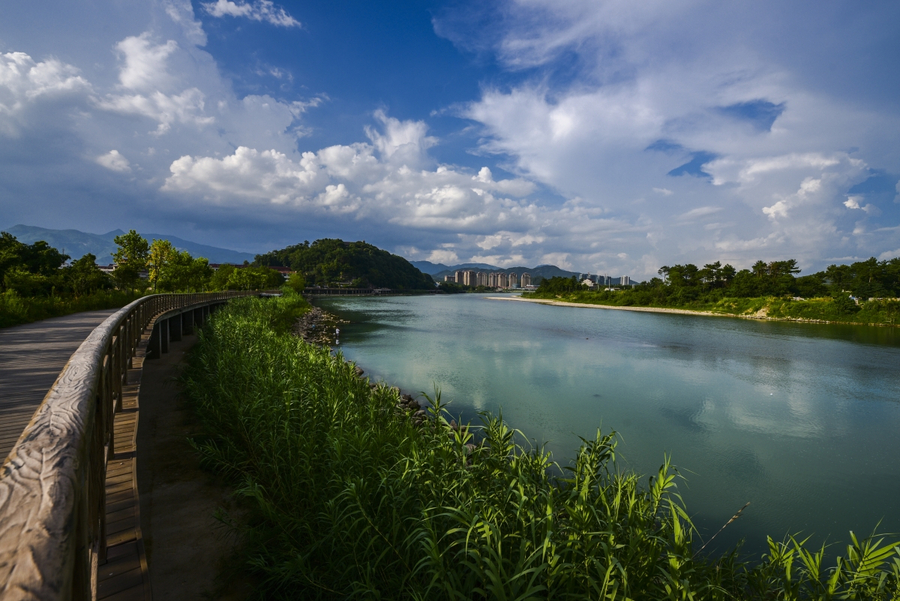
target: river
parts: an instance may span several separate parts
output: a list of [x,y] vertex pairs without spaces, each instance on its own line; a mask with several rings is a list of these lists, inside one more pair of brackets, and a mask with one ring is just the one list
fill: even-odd
[[865,536],[878,526],[880,532],[900,532],[900,448],[900,329],[755,321],[739,319],[545,306],[531,303],[490,300],[484,295],[319,299],[315,303],[351,322],[341,327],[340,350],[374,377],[414,393],[439,387],[453,414],[477,423],[479,411],[502,412],[504,419],[537,444],[545,444],[561,465],[573,457],[582,437],[593,438],[598,427],[619,432],[621,466],[647,475],[655,473],[667,453],[684,478],[677,486],[704,541],[749,500],[751,506],[715,540],[719,550],[745,538],[744,551],[757,556],[766,549],[765,535],[780,540],[787,532],[813,536],[813,541],[848,542],[850,530]]

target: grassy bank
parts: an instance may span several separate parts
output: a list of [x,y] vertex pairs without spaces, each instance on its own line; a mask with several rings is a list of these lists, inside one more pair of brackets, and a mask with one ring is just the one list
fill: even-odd
[[240,299],[215,315],[192,352],[182,384],[206,432],[196,443],[205,460],[234,486],[246,510],[232,519],[243,540],[243,566],[258,583],[259,598],[504,599],[757,599],[844,598],[889,599],[900,592],[900,556],[894,543],[855,540],[834,568],[823,567],[821,549],[808,550],[792,539],[770,543],[770,554],[756,562],[744,563],[735,552],[707,557],[694,539],[688,514],[676,490],[676,475],[666,459],[653,478],[643,478],[617,467],[615,434],[600,434],[584,443],[560,479],[548,453],[519,444],[524,439],[497,417],[485,414],[476,438],[473,428],[452,428],[438,399],[429,411],[430,419],[417,428],[416,418],[398,407],[397,391],[359,378],[349,363],[290,335],[290,323],[307,306],[295,296],[276,299]]
[[738,316],[790,320],[856,324],[900,325],[900,301],[888,299],[854,302],[847,297],[834,298],[824,297],[799,300],[781,297],[729,297],[680,302],[670,298],[655,298],[651,293],[637,289],[620,291],[581,291],[558,294],[552,293],[525,293],[523,297],[619,307],[640,307],[673,309]]
[[22,297],[13,291],[0,292],[0,328],[29,323],[49,318],[62,316],[85,311],[119,308],[126,305],[142,295],[121,291],[100,291],[77,298],[53,296],[43,297]]

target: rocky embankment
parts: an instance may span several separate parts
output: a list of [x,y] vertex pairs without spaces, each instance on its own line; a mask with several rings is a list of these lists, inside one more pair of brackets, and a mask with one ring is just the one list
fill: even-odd
[[300,318],[294,326],[294,333],[305,341],[309,343],[321,346],[332,346],[337,342],[340,325],[349,323],[317,307],[314,307]]

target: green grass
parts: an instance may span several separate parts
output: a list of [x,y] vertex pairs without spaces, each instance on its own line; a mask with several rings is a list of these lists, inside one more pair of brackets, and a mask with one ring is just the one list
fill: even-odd
[[824,549],[809,550],[798,540],[771,541],[768,554],[749,563],[736,550],[712,557],[699,552],[686,508],[677,492],[677,475],[666,457],[654,477],[644,478],[620,468],[616,461],[616,433],[600,433],[583,443],[571,464],[557,467],[549,453],[523,444],[524,438],[497,416],[483,414],[481,425],[452,429],[437,392],[425,427],[416,427],[408,414],[398,408],[396,390],[358,378],[345,360],[289,335],[289,318],[305,308],[302,298],[291,296],[278,299],[240,299],[216,314],[200,336],[181,382],[206,434],[194,441],[205,463],[228,479],[242,502],[243,512],[224,518],[241,534],[244,570],[255,580],[258,599],[315,599],[893,599],[900,595],[900,554],[895,543],[872,537],[853,541],[833,566],[823,566]]
[[54,296],[46,297],[21,297],[13,291],[0,292],[0,328],[29,323],[53,317],[57,317],[84,311],[118,308],[123,307],[142,295],[121,291],[100,291],[78,298]]

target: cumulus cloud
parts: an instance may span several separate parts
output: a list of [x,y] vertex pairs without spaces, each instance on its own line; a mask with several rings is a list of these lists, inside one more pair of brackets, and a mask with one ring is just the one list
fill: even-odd
[[131,171],[130,163],[125,157],[120,154],[118,150],[113,149],[109,152],[96,158],[96,162],[102,166],[112,171],[119,172],[127,172]]
[[[615,236],[591,243],[597,254],[580,256],[592,261],[617,246],[637,250],[629,256],[645,256],[648,242],[657,256],[674,255],[704,262],[718,258],[745,266],[759,256],[792,256],[810,262],[863,246],[885,244],[886,236],[865,229],[848,215],[857,209],[845,204],[852,187],[864,181],[872,169],[896,169],[897,154],[888,149],[900,126],[897,111],[871,110],[834,93],[847,87],[818,84],[836,75],[825,71],[813,43],[800,52],[785,47],[791,30],[811,17],[802,9],[784,11],[773,38],[769,3],[726,10],[707,1],[655,2],[649,8],[615,0],[610,2],[533,0],[499,3],[488,22],[502,24],[492,31],[462,26],[472,22],[439,15],[435,30],[464,48],[493,51],[500,62],[523,75],[506,89],[486,87],[478,100],[462,105],[457,114],[480,124],[480,152],[499,157],[520,176],[543,183],[566,197],[581,199],[581,211],[595,210],[620,224]],[[859,200],[859,213],[869,219],[880,211],[874,202]],[[890,30],[861,16],[883,38]],[[832,40],[825,53],[848,43]],[[827,38],[833,30],[826,27],[815,34]],[[852,68],[839,79],[857,76]],[[621,264],[641,265],[635,258]]]
[[77,68],[55,59],[36,61],[29,55],[21,52],[0,54],[0,135],[19,137],[22,128],[34,123],[34,117],[44,110],[49,111],[61,104],[74,108],[86,100],[91,90],[91,85],[80,73]]
[[213,17],[222,17],[227,16],[248,18],[252,20],[266,22],[273,25],[285,27],[300,27],[301,23],[295,19],[282,8],[276,7],[271,0],[259,0],[255,2],[235,2],[231,0],[218,0],[214,3],[202,3],[203,8]]
[[[825,74],[827,45],[804,42],[795,52],[768,48],[792,39],[801,17],[820,18],[770,0],[725,8],[709,0],[657,1],[638,7],[624,0],[502,1],[481,7],[491,18],[454,29],[438,14],[434,27],[461,46],[495,53],[505,87],[485,83],[479,96],[454,107],[432,107],[443,117],[465,117],[464,131],[431,135],[428,122],[376,109],[354,139],[307,144],[316,108],[330,101],[324,92],[300,98],[287,95],[291,74],[283,65],[254,65],[262,80],[231,82],[230,66],[220,65],[204,47],[207,38],[189,0],[155,0],[127,13],[128,26],[97,24],[95,32],[115,31],[82,55],[14,52],[0,55],[0,136],[16,143],[0,145],[0,156],[36,156],[24,176],[0,169],[0,184],[17,189],[44,184],[49,151],[55,173],[70,173],[72,190],[97,188],[87,177],[96,163],[130,177],[105,177],[103,186],[123,184],[114,196],[90,195],[98,216],[112,214],[123,193],[153,205],[149,215],[166,211],[201,228],[229,227],[269,241],[275,230],[291,244],[297,234],[359,237],[430,260],[456,262],[481,259],[500,265],[549,263],[595,272],[653,275],[662,263],[723,261],[745,267],[757,259],[799,258],[804,268],[826,256],[880,256],[897,248],[889,192],[870,193],[853,189],[873,173],[899,173],[896,139],[900,124],[893,98],[878,110],[817,83]],[[272,1],[210,0],[197,7],[212,18],[232,17],[297,28],[300,23]],[[476,136],[468,155],[454,164],[453,147],[470,134]],[[40,214],[56,215],[49,201],[34,201]],[[30,199],[61,197],[41,188]],[[848,36],[841,43],[864,43],[868,36]],[[838,64],[842,80],[854,75]],[[32,210],[24,199],[17,215]]]

